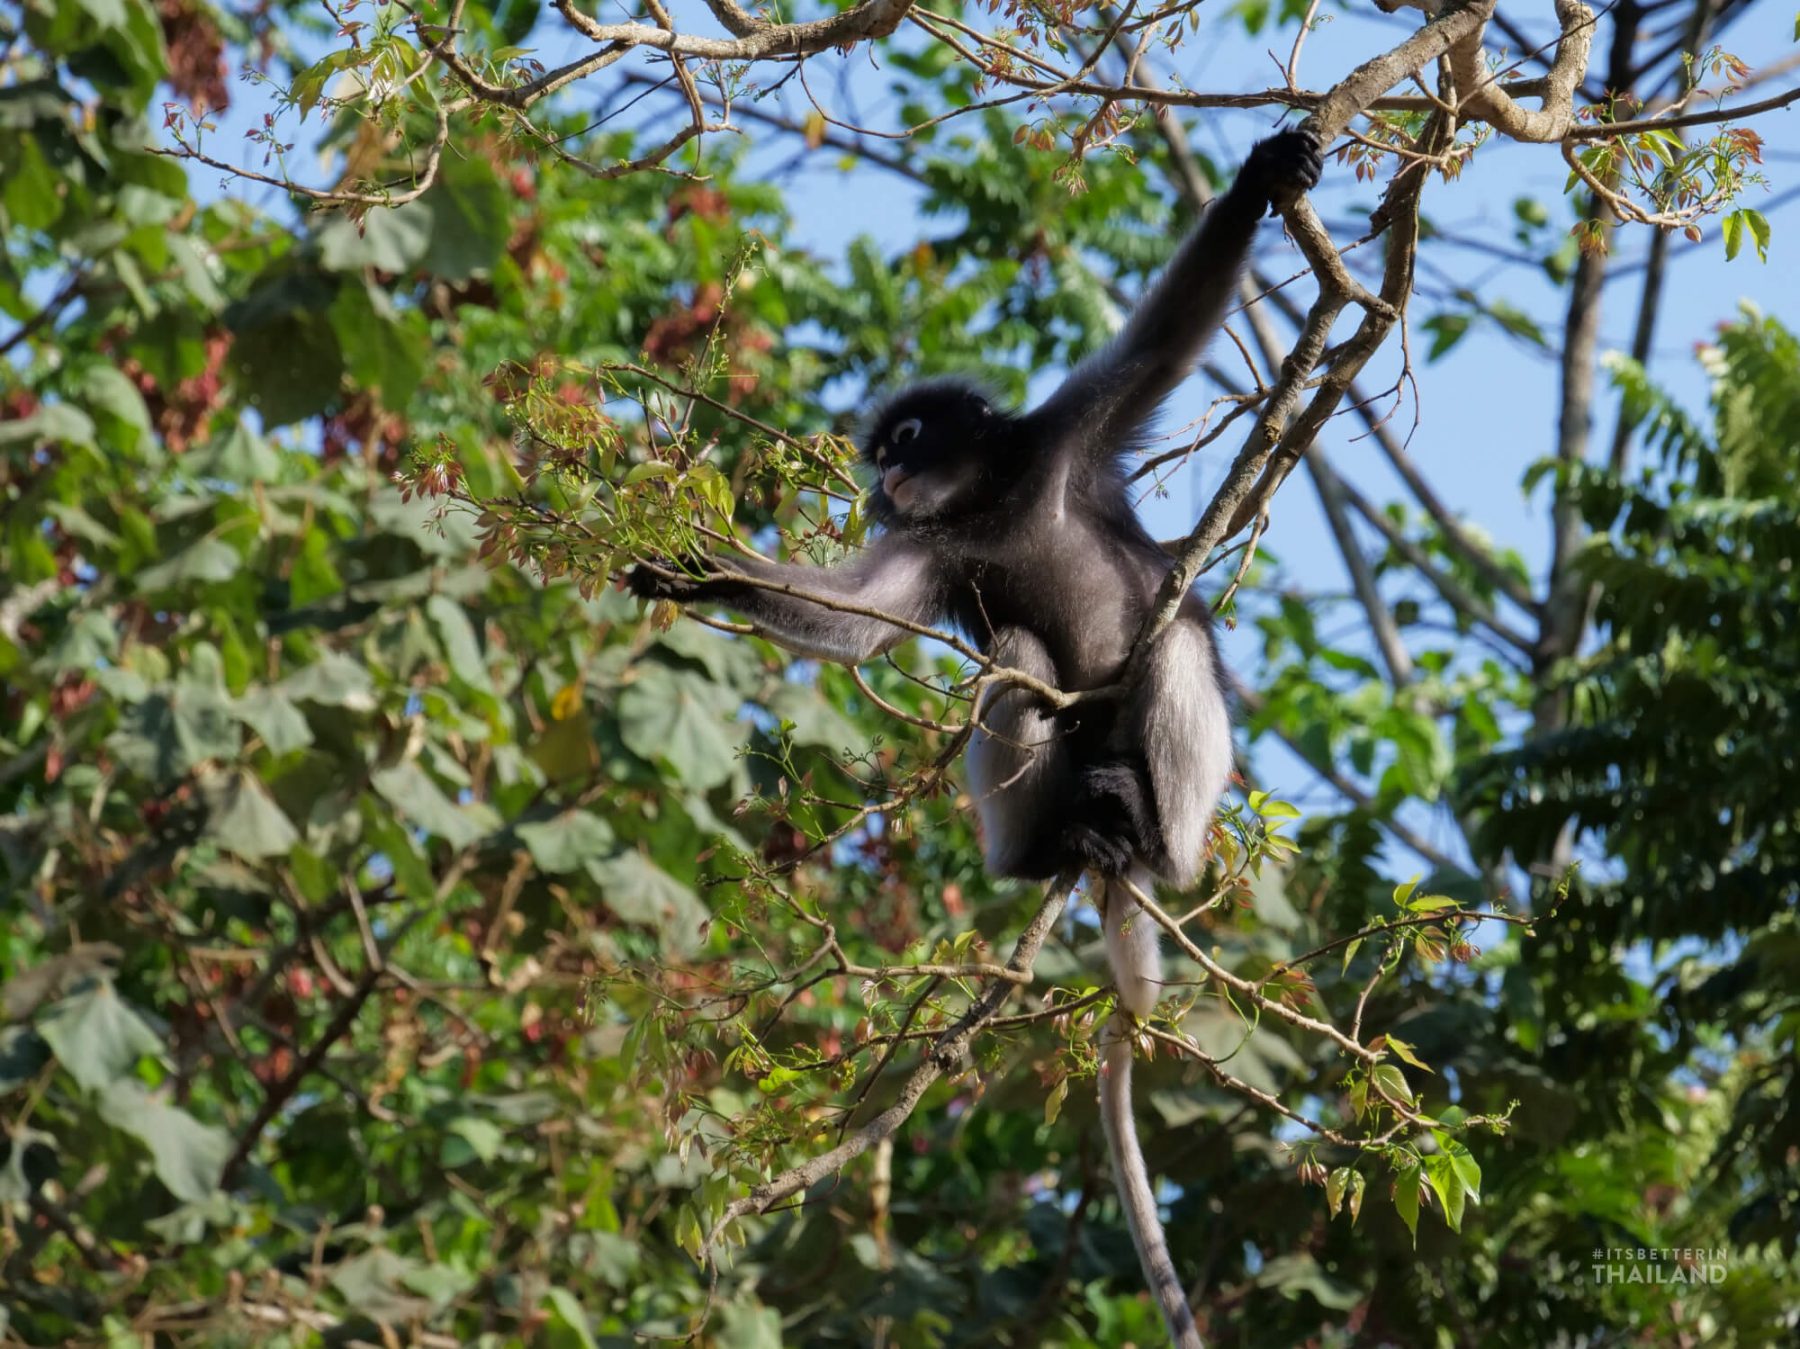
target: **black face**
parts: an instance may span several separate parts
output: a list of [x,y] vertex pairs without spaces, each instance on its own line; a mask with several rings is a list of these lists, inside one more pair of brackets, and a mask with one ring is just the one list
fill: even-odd
[[918,385],[899,394],[876,413],[863,440],[863,455],[877,474],[870,501],[876,517],[890,524],[943,518],[961,513],[977,504],[987,469],[1011,419],[995,409],[981,392],[961,382],[943,381]]

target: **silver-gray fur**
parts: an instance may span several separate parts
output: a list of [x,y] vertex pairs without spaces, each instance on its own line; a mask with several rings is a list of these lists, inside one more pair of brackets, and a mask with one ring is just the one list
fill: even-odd
[[[1064,786],[1068,777],[1067,752],[1053,712],[1035,694],[1015,684],[987,689],[974,711],[976,724],[965,760],[967,783],[981,820],[985,866],[992,875],[1014,875],[1033,860],[1028,855],[1034,836],[1034,821],[1044,815],[1047,794]],[[1044,644],[1029,632],[1015,628],[996,634],[989,652],[997,662],[1054,685],[1059,675]]]
[[1130,1025],[1123,1016],[1114,1016],[1102,1032],[1100,1112],[1115,1172],[1134,1178],[1131,1184],[1119,1179],[1121,1201],[1147,1283],[1160,1308],[1175,1349],[1205,1349],[1162,1231],[1131,1111],[1131,1075],[1133,1059]]
[[[1304,132],[1285,132],[1256,145],[1231,188],[1213,204],[1111,344],[1078,366],[1041,407],[1021,415],[998,409],[979,387],[950,379],[914,386],[879,409],[864,432],[863,451],[876,476],[868,504],[884,530],[854,559],[829,569],[722,558],[700,579],[663,566],[639,566],[627,579],[640,596],[728,604],[776,642],[810,656],[856,664],[892,647],[916,624],[953,623],[993,658],[1067,691],[1096,690],[1116,683],[1171,560],[1142,527],[1131,505],[1120,459],[1139,444],[1162,399],[1189,373],[1232,300],[1261,215],[1273,199],[1309,189],[1320,175],[1320,146]],[[1076,867],[1090,873],[1120,1011],[1102,1037],[1101,1109],[1121,1198],[1145,1274],[1179,1349],[1200,1349],[1200,1337],[1176,1276],[1130,1111],[1132,1020],[1152,1013],[1162,990],[1158,932],[1117,878],[1129,877],[1147,893],[1153,876],[1178,887],[1194,880],[1231,763],[1230,727],[1209,610],[1191,595],[1151,651],[1143,680],[1121,699],[1095,699],[1056,711],[1016,685],[983,696],[967,774],[983,824],[986,866],[993,875],[1043,880]]]

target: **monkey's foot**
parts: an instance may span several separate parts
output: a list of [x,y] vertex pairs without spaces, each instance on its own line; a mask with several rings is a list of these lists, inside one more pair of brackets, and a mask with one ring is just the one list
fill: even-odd
[[1136,759],[1116,758],[1090,764],[1080,771],[1070,817],[1123,841],[1141,860],[1157,857],[1162,849],[1161,830],[1152,786],[1146,765]]
[[1131,839],[1084,824],[1071,826],[1063,842],[1073,864],[1102,877],[1115,877],[1129,872],[1136,858],[1136,851]]

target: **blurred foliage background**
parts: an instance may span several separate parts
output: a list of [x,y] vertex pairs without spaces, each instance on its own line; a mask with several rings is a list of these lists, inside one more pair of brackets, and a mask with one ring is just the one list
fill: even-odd
[[[389,213],[314,215],[153,153],[166,102],[217,109],[244,91],[227,60],[281,72],[318,11],[157,0],[33,0],[0,13],[0,510],[0,1343],[612,1345],[687,1332],[710,1295],[694,1253],[701,1218],[768,1168],[829,1145],[852,1104],[871,1114],[890,1086],[867,1039],[941,1016],[929,979],[787,978],[828,920],[851,960],[877,967],[1004,945],[1036,897],[987,882],[954,780],[801,856],[944,749],[942,734],[885,713],[940,714],[947,657],[924,648],[853,679],[684,622],[662,631],[620,593],[479,553],[480,521],[393,483],[410,447],[437,447],[478,497],[527,491],[502,371],[523,362],[571,409],[595,403],[594,385],[538,358],[726,372],[688,414],[751,525],[793,525],[798,504],[749,452],[741,418],[814,433],[871,389],[908,373],[977,368],[1011,391],[1090,344],[1170,243],[1169,147],[1138,129],[1135,156],[1091,159],[1072,198],[1049,154],[998,110],[889,151],[958,225],[896,258],[865,242],[840,266],[796,248],[780,183],[711,150],[706,181],[639,173],[598,185],[539,161],[500,129],[464,142],[429,193]],[[1299,1163],[1355,1164],[1175,1061],[1145,1065],[1141,1112],[1183,1274],[1219,1344],[1774,1344],[1794,1331],[1800,1260],[1800,773],[1800,345],[1778,316],[1750,312],[1706,347],[1711,405],[1684,409],[1628,358],[1610,366],[1638,459],[1553,465],[1556,509],[1579,514],[1588,639],[1554,662],[1490,649],[1474,616],[1532,582],[1520,563],[1400,505],[1360,555],[1391,600],[1415,669],[1403,683],[1373,663],[1350,595],[1297,588],[1268,560],[1251,573],[1233,617],[1263,640],[1243,701],[1249,779],[1278,742],[1345,788],[1289,829],[1301,847],[1201,926],[1236,966],[1267,969],[1391,914],[1395,880],[1549,909],[1560,839],[1581,863],[1553,922],[1483,931],[1457,960],[1408,959],[1366,1012],[1431,1066],[1407,1076],[1432,1109],[1517,1110],[1509,1133],[1477,1143],[1482,1192],[1453,1233],[1430,1204],[1412,1236],[1376,1167],[1354,1226]],[[1084,1022],[1075,1016],[996,1034],[884,1149],[742,1234],[701,1335],[707,1344],[1154,1344],[1160,1334],[1104,1171]],[[1342,1064],[1318,1045],[1205,1002],[1185,1023],[1248,1083],[1312,1113],[1342,1112]],[[1724,1249],[1727,1278],[1695,1287],[1598,1281],[1593,1253],[1615,1247]],[[1091,926],[1065,926],[1039,972],[1071,998],[1097,987]],[[893,74],[928,108],[968,98],[966,69],[896,52]],[[1316,999],[1341,1013],[1367,979],[1372,953],[1315,967]],[[1466,829],[1466,855],[1408,850],[1426,813]],[[467,30],[516,42],[517,7],[471,0]],[[614,409],[628,455],[648,422]],[[1414,453],[1449,451],[1426,424]]]

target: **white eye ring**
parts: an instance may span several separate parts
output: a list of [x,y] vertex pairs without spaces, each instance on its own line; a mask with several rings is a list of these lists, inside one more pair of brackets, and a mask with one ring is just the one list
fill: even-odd
[[892,431],[889,439],[892,444],[897,447],[905,444],[917,438],[922,430],[922,421],[917,418],[912,418],[898,424]]

